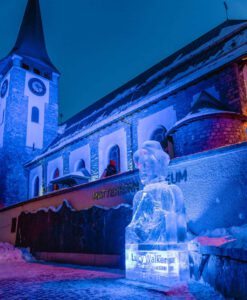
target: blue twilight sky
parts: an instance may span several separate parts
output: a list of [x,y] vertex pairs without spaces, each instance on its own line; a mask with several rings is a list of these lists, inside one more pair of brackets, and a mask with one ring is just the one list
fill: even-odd
[[[110,92],[180,48],[225,20],[225,12],[222,0],[40,0],[48,52],[52,61],[61,72],[60,89],[60,111],[63,115],[64,120]],[[0,57],[4,57],[14,44],[24,11],[27,0],[0,0]],[[227,0],[230,18],[237,19],[247,19],[247,0]]]

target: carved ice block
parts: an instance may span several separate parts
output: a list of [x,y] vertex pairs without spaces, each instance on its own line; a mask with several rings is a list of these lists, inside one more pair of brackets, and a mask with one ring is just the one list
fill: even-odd
[[178,245],[165,245],[157,244],[155,245],[139,244],[126,245],[126,278],[132,280],[140,281],[163,286],[170,286],[178,282],[185,281],[189,280],[190,275],[189,272],[189,268],[188,253],[187,244],[180,244]]
[[179,187],[175,185],[169,185],[165,179],[170,158],[163,150],[159,142],[151,141],[147,141],[142,146],[134,155],[134,161],[136,166],[139,170],[140,180],[144,186],[142,190],[136,193],[133,202],[133,216],[129,225],[127,226],[125,235],[126,241],[125,251],[126,255],[126,278],[165,286],[173,284],[177,281],[184,281],[189,279],[189,271],[188,252],[186,240],[187,230],[185,209],[183,195]]

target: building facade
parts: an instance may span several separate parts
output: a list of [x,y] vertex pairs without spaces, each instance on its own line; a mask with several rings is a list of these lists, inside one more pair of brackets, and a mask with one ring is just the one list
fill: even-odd
[[[94,181],[100,179],[111,159],[117,163],[117,172],[123,173],[134,169],[132,155],[144,141],[151,139],[160,141],[164,149],[172,157],[170,174],[168,180],[174,183],[181,183],[187,198],[191,223],[203,212],[197,212],[212,207],[217,217],[225,204],[229,210],[237,192],[239,202],[234,217],[235,223],[246,221],[247,216],[245,207],[247,175],[238,166],[246,169],[247,111],[247,21],[228,20],[143,73],[58,126],[58,85],[59,73],[50,61],[45,46],[39,2],[29,0],[17,41],[12,51],[1,63],[1,101],[0,114],[2,120],[0,126],[1,166],[1,200],[4,207],[52,192],[68,181],[76,183],[76,179]],[[229,182],[235,182],[235,187],[228,193],[226,189],[226,174],[231,168],[237,172],[236,177],[231,177]],[[34,37],[29,28],[35,28],[37,33]],[[200,183],[202,193],[197,190]],[[223,203],[221,207],[217,207],[217,203]],[[227,202],[222,201],[228,196]]]
[[2,205],[7,206],[28,198],[28,180],[29,176],[27,171],[23,166],[25,162],[35,157],[43,151],[52,141],[56,137],[58,126],[57,122],[58,118],[58,81],[59,73],[52,64],[49,58],[46,50],[39,5],[39,1],[29,1],[26,10],[15,45],[9,54],[0,62],[1,90],[1,95],[0,112],[1,116],[0,135],[0,150],[1,168],[0,180],[1,186],[0,199]]

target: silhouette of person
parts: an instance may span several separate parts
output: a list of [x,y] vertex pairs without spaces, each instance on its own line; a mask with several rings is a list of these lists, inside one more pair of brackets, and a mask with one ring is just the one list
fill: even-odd
[[108,177],[113,175],[117,174],[116,163],[114,160],[110,160],[110,161],[107,167],[104,171],[101,177],[102,178]]

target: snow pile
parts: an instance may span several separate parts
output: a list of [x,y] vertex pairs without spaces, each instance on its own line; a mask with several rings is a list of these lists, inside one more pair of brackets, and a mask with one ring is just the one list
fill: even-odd
[[0,262],[8,262],[10,261],[23,262],[25,261],[22,255],[22,251],[16,248],[12,245],[7,243],[0,243]]
[[28,248],[21,248],[19,249],[22,253],[22,256],[25,261],[28,262],[33,262],[37,261],[32,255],[30,252],[30,249]]
[[0,242],[0,263],[3,262],[17,262],[34,261],[34,259],[31,255],[28,249],[25,248],[21,249],[16,248],[12,245],[8,243],[4,243]]
[[214,246],[226,248],[234,248],[247,250],[247,224],[246,224],[239,227],[235,226],[227,228],[218,228],[211,231],[207,230],[207,231],[201,233],[200,236],[196,237],[193,241],[194,242],[199,242],[201,245]]

